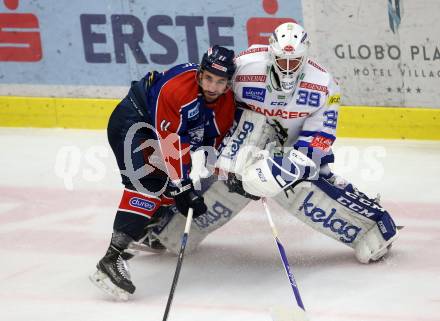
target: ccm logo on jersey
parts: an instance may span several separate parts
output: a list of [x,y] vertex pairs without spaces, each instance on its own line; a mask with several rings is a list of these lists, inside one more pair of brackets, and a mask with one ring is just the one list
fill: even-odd
[[283,109],[270,109],[263,108],[249,104],[248,103],[249,108],[254,111],[264,115],[264,116],[271,117],[279,117],[285,119],[290,119],[306,117],[307,116],[311,113],[307,112],[287,111]]
[[249,87],[243,87],[243,89],[242,94],[243,98],[249,99],[261,102],[264,102],[266,91],[267,90],[263,88]]
[[214,205],[210,208],[209,207],[207,213],[204,214],[194,219],[195,224],[202,229],[207,228],[211,225],[223,218],[227,219],[228,218],[233,214],[232,210],[228,208],[218,201],[216,201]]
[[134,207],[142,209],[149,211],[152,211],[155,207],[155,203],[152,202],[147,200],[142,199],[137,197],[134,197],[129,200],[129,204]]
[[312,221],[315,223],[322,223],[322,226],[326,229],[330,229],[334,233],[338,235],[340,240],[345,243],[351,243],[355,240],[362,228],[352,225],[351,225],[346,221],[335,215],[336,213],[336,209],[332,208],[330,213],[327,213],[322,209],[314,205],[315,204],[310,201],[314,193],[315,192],[311,191],[304,200],[302,205],[299,208],[300,211],[303,210],[305,215]]
[[287,104],[286,102],[280,101],[273,101],[269,104],[272,106],[286,106]]

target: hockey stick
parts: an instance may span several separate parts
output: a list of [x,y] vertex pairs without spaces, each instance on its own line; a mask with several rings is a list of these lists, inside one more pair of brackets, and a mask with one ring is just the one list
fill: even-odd
[[294,296],[296,301],[297,307],[292,309],[280,308],[273,309],[272,313],[274,320],[279,321],[307,321],[308,319],[306,315],[304,305],[301,298],[297,284],[295,280],[288,261],[284,248],[278,236],[278,232],[272,218],[271,213],[267,204],[267,200],[263,196],[262,200],[272,232],[274,238],[286,273],[293,291]]
[[193,214],[193,208],[189,208],[184,232],[181,241],[181,245],[178,257],[176,268],[173,279],[166,307],[163,318],[163,321],[166,321],[168,317],[169,311],[170,310],[174,294],[176,288],[182,265],[184,256],[184,252],[186,247],[188,237],[191,225]]

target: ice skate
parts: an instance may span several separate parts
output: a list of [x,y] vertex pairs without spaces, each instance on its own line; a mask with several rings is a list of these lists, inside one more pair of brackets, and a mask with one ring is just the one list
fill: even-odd
[[97,271],[88,278],[100,289],[109,294],[118,300],[127,301],[129,297],[129,295],[134,293],[135,287],[131,281],[128,264],[123,258],[123,252],[125,248],[127,248],[132,239],[127,235],[119,232],[115,232],[112,237],[112,241],[104,257],[97,263]]

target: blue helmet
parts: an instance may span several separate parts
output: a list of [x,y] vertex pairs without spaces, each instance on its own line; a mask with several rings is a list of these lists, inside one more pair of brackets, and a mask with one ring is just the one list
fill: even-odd
[[235,72],[236,70],[236,65],[234,59],[235,56],[234,51],[221,46],[215,45],[213,47],[209,48],[203,56],[200,66],[200,70],[206,70],[218,76],[225,77],[230,80]]

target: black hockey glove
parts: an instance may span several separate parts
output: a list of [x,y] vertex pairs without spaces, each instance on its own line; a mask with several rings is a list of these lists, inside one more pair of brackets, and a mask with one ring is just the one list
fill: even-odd
[[170,187],[169,194],[174,198],[177,209],[186,217],[188,213],[188,208],[193,208],[193,217],[196,218],[203,214],[207,211],[207,207],[202,196],[198,195],[194,188],[192,181],[189,179],[182,181],[179,187],[175,186]]

